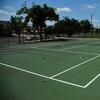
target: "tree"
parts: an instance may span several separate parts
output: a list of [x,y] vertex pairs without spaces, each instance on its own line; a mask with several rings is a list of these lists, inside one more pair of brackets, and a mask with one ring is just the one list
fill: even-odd
[[50,38],[52,36],[54,40],[54,34],[56,34],[55,27],[53,26],[48,26],[45,30],[45,37],[46,39],[48,35],[49,37],[47,38]]
[[56,14],[55,10],[57,10],[51,7],[48,7],[45,3],[43,6],[39,5],[37,5],[33,3],[31,8],[27,8],[26,5],[21,8],[21,9],[17,11],[17,14],[22,15],[22,14],[26,14],[25,18],[25,22],[27,22],[31,21],[33,25],[33,27],[36,31],[37,29],[40,37],[40,40],[43,41],[42,33],[42,29],[45,27],[46,27],[45,21],[46,22],[48,20],[53,21],[53,20],[57,21],[59,18],[60,17]]
[[95,31],[96,33],[100,33],[100,28],[96,28]]
[[57,34],[67,34],[68,31],[67,30],[66,26],[67,26],[65,21],[63,20],[61,20],[56,23],[55,24],[55,29]]
[[85,36],[86,34],[86,33],[90,32],[92,26],[90,22],[88,21],[90,20],[82,20],[81,22],[80,20],[81,30],[84,34]]
[[80,25],[79,21],[73,18],[74,19],[72,19],[65,17],[65,19],[63,20],[58,21],[55,25],[56,32],[59,34],[67,34],[68,38],[69,37],[76,33],[80,32]]
[[10,23],[11,26],[13,31],[15,31],[16,35],[17,33],[19,38],[19,44],[21,42],[21,38],[20,38],[22,31],[23,33],[23,28],[25,27],[25,23],[23,21],[23,17],[21,16],[11,16]]
[[7,30],[6,28],[7,33],[7,37],[11,36],[13,32],[12,30],[13,30],[11,26],[11,23],[9,21],[7,24]]
[[45,32],[47,35],[51,35],[55,34],[55,30],[54,26],[48,26],[45,31]]

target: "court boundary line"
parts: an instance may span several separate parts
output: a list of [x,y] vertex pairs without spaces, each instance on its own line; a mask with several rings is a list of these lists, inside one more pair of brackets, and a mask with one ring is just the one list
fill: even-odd
[[100,75],[100,73],[98,74],[90,81],[83,87],[86,88],[92,84]]
[[[18,49],[15,47],[9,47],[7,48],[1,48],[0,51],[2,51],[8,49]],[[49,46],[54,46],[59,44],[57,43],[53,44],[55,43],[51,44],[53,42],[50,42]],[[71,41],[73,42],[68,42],[68,44],[72,43],[76,43],[80,41]],[[45,46],[39,46],[40,48],[43,47],[47,47],[49,45],[47,44],[43,45]],[[19,46],[23,49],[24,49],[25,46]],[[61,41],[60,44],[63,44]]]
[[[66,52],[64,53],[69,52],[75,53],[82,54],[97,55],[100,55],[99,53],[89,52],[82,52],[76,51],[72,51],[66,50],[68,51],[62,50],[50,49],[46,49],[39,47],[30,47],[26,48],[21,48],[20,50],[28,49],[31,48],[44,50],[49,51],[53,51],[62,52]],[[8,48],[4,49],[1,49],[0,51],[3,51],[1,52],[6,51],[7,51],[15,49],[18,49],[16,48]],[[66,47],[66,49],[67,49],[67,48]]]
[[73,46],[68,48],[60,49],[58,50],[61,51],[70,50],[71,49],[83,47],[88,45],[76,45],[78,46]]
[[92,53],[87,52],[83,52],[75,51],[67,51],[69,50],[63,52],[70,52],[75,53],[84,54],[95,55],[100,55],[100,54],[91,52]]
[[54,81],[58,82],[69,85],[81,88],[85,89],[86,88],[92,84],[99,76],[100,78],[100,73],[98,74],[90,81],[85,85],[84,86],[82,85],[77,84],[66,81],[60,80],[56,78],[49,77],[44,75],[33,72],[31,72],[31,71],[20,68],[7,64],[3,63],[0,63],[0,65],[2,65],[10,68],[15,69],[19,71],[20,71],[30,74],[44,78]]
[[[65,52],[70,52],[75,53],[82,54],[95,55],[100,55],[99,53],[89,52],[85,52],[73,51],[67,51],[69,50],[66,51],[62,50],[50,49],[46,49],[39,47],[30,47],[26,48],[22,48],[19,50],[30,49],[28,48],[39,49],[49,51],[64,52],[67,53]],[[7,51],[15,49],[18,49],[16,48],[8,48],[4,49],[1,49],[0,51],[3,51],[1,52],[6,51]]]
[[95,55],[100,55],[99,53],[94,53],[84,52],[72,51],[66,51],[54,49],[50,49],[46,48],[47,49],[43,48],[35,47],[29,47],[35,49],[39,49],[47,51],[51,51],[62,52],[66,53],[67,52],[77,53],[82,54]]
[[[33,72],[23,69],[13,66],[3,63],[0,63],[0,65],[6,66],[17,70],[25,72],[31,74],[45,78],[56,81],[62,83],[63,83],[74,86],[82,88],[86,88],[92,84],[100,75],[100,73],[95,76],[92,80],[88,82],[85,86],[76,84],[69,82],[57,79],[53,77],[54,75],[50,77],[40,74]],[[85,46],[88,46],[86,45],[78,45],[80,46],[75,46],[68,48],[56,50],[57,49],[45,49],[40,47],[42,46],[38,47],[31,47],[33,48],[45,50],[55,51],[68,52],[76,53],[85,54],[98,55],[96,56],[90,59],[92,59],[93,60],[99,57],[100,57],[100,54],[96,53],[83,52],[73,51],[68,51],[70,49],[77,48]],[[71,70],[72,66],[71,68],[67,69],[68,71]],[[11,49],[15,49],[13,48],[8,48],[8,50]],[[0,51],[5,51],[5,49],[1,50]],[[47,45],[43,46],[41,47],[46,47]],[[26,48],[20,48],[23,49],[28,49]],[[80,66],[79,63],[78,65]],[[66,49],[67,51],[65,51]],[[77,66],[76,64],[75,66]]]
[[100,55],[98,55],[96,56],[91,58],[83,62],[73,66],[69,68],[58,73],[51,76],[51,78],[52,78],[56,77],[64,73],[76,68],[89,62],[99,57],[100,57]]
[[[87,45],[75,45],[77,46],[72,46],[68,48],[65,48],[65,50],[74,49],[72,48],[77,48],[82,47]],[[6,48],[0,49],[0,51],[5,51],[9,50],[18,49],[15,47],[8,47],[10,48]],[[21,49],[29,49],[27,48],[29,47],[25,48],[27,47],[24,48],[24,46],[20,46]],[[41,48],[46,47],[48,46],[40,46],[38,47],[35,48]],[[59,49],[59,51],[64,51],[64,49]],[[56,45],[52,45],[50,46],[54,46]]]
[[40,74],[27,70],[13,66],[8,64],[2,63],[0,63],[0,65],[2,65],[10,68],[15,69],[19,71],[20,71],[30,74],[44,78],[58,82],[69,85],[81,88],[85,89],[84,88],[86,87],[78,84],[77,84],[66,81],[61,80],[54,78],[53,78]]
[[[55,49],[46,49],[42,48],[47,46],[43,46],[35,47],[37,46],[32,47],[34,46],[30,47],[30,46],[26,48],[26,46],[24,49],[24,46],[20,46],[21,49],[19,50],[30,49],[28,48],[32,48],[36,49],[34,48],[39,49],[52,51],[65,52],[70,52],[74,53],[85,54],[96,55],[100,55],[99,53],[90,52],[86,52],[72,51],[68,51],[70,49],[77,48],[85,46],[88,46],[86,45],[80,45],[78,46],[74,46],[67,48],[66,47],[64,51],[64,49],[57,49],[59,50]],[[0,51],[7,51],[15,49],[18,49],[15,47],[8,47],[10,48],[6,48],[0,49]],[[67,51],[65,51],[66,49]]]

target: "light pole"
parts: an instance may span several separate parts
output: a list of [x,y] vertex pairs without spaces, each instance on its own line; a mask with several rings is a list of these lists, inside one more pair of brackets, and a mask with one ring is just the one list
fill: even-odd
[[93,34],[93,19],[94,13],[93,13],[90,15],[91,19],[91,37]]

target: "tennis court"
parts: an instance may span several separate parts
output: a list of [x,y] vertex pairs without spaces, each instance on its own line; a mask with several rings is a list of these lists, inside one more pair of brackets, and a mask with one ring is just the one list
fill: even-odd
[[99,96],[100,90],[99,88],[100,84],[100,40],[98,39],[69,39],[71,40],[62,41],[58,41],[52,42],[54,41],[48,42],[43,42],[22,44],[10,45],[0,48],[0,86],[3,100],[96,100],[100,100],[100,94]]

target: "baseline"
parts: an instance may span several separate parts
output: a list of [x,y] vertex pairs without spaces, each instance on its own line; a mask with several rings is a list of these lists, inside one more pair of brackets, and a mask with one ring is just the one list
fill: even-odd
[[11,68],[24,72],[30,74],[44,78],[58,82],[66,84],[77,87],[82,88],[86,88],[84,86],[76,84],[69,82],[61,80],[54,78],[49,77],[44,75],[33,72],[32,72],[28,70],[23,69],[10,65],[4,63],[0,63],[0,65],[1,65]]
[[59,51],[63,51],[72,49],[77,48],[83,47],[87,45],[77,45],[79,46],[68,47],[70,48],[59,49]]
[[100,55],[100,54],[96,53],[83,52],[73,51],[65,51],[61,50],[51,49],[40,48],[34,47],[30,47],[30,48],[43,50],[47,51],[51,51],[62,52],[66,52],[64,53],[69,52],[81,54],[85,54],[94,55]]

